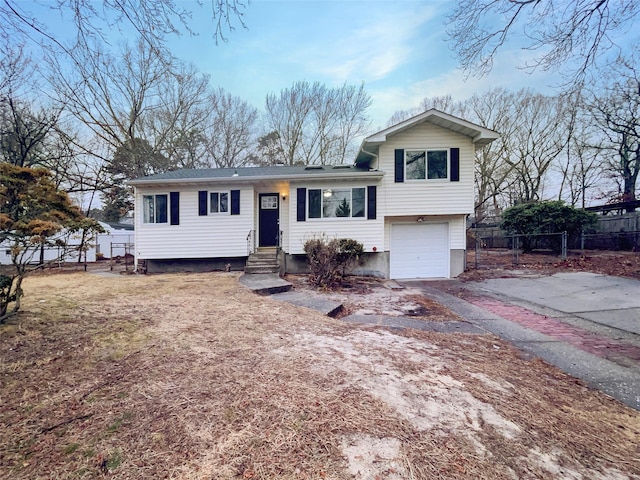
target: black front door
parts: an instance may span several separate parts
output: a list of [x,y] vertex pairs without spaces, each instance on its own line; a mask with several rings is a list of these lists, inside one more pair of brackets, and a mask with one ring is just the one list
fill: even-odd
[[279,193],[259,194],[259,247],[277,246],[279,233]]

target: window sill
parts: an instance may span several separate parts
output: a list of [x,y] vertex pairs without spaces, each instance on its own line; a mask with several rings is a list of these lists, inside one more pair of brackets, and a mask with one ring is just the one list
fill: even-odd
[[[418,184],[423,183],[430,183],[439,184],[450,183],[450,181],[448,177],[447,178],[433,179],[405,179],[405,183],[414,183]],[[401,182],[396,182],[399,183],[403,183]]]
[[307,218],[307,221],[311,222],[328,221],[334,222],[337,221],[343,221],[347,220],[358,221],[363,221],[367,220],[366,217],[327,217],[325,218]]

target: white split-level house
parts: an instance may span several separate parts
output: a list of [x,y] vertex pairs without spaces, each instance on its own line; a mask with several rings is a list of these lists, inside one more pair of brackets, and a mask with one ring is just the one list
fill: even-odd
[[278,247],[281,272],[301,272],[305,265],[303,245],[307,239],[323,234],[328,238],[352,238],[362,243],[366,253],[357,272],[395,279],[455,277],[464,271],[466,254],[466,220],[474,208],[474,152],[500,137],[498,133],[433,109],[365,138],[353,165],[276,166],[214,169],[183,169],[141,178],[129,183],[135,187],[135,263],[150,272],[231,268],[242,269],[250,254],[259,248]]

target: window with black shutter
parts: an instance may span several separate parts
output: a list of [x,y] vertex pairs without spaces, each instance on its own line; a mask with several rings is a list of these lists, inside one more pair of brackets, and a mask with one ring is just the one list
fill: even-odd
[[297,212],[297,221],[306,221],[306,197],[307,193],[306,188],[297,188],[297,196],[296,200]]
[[458,182],[460,178],[459,175],[460,164],[459,159],[459,154],[460,148],[450,148],[450,164],[451,168],[450,177],[450,181],[454,182]]
[[405,156],[404,149],[395,149],[395,174],[394,178],[396,183],[400,183],[404,182],[404,172]]
[[240,213],[240,190],[231,190],[231,215],[239,215]]
[[199,191],[198,194],[198,210],[199,216],[206,216],[208,212],[208,192],[206,191]]
[[373,186],[367,186],[367,219],[376,219],[376,206],[377,208],[376,201],[377,189],[375,185]]
[[170,204],[170,225],[179,225],[179,206],[180,192],[170,192],[169,196]]

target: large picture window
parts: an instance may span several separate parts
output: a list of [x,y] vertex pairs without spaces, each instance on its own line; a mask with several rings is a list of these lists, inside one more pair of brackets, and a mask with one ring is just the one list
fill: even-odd
[[159,194],[157,195],[143,195],[143,223],[168,223],[168,194]]
[[229,192],[210,192],[210,213],[229,213]]
[[443,179],[448,179],[448,150],[407,150],[405,155],[406,180]]
[[365,216],[366,194],[366,189],[362,187],[356,188],[315,189],[308,189],[308,218],[332,218],[343,217],[362,218]]

